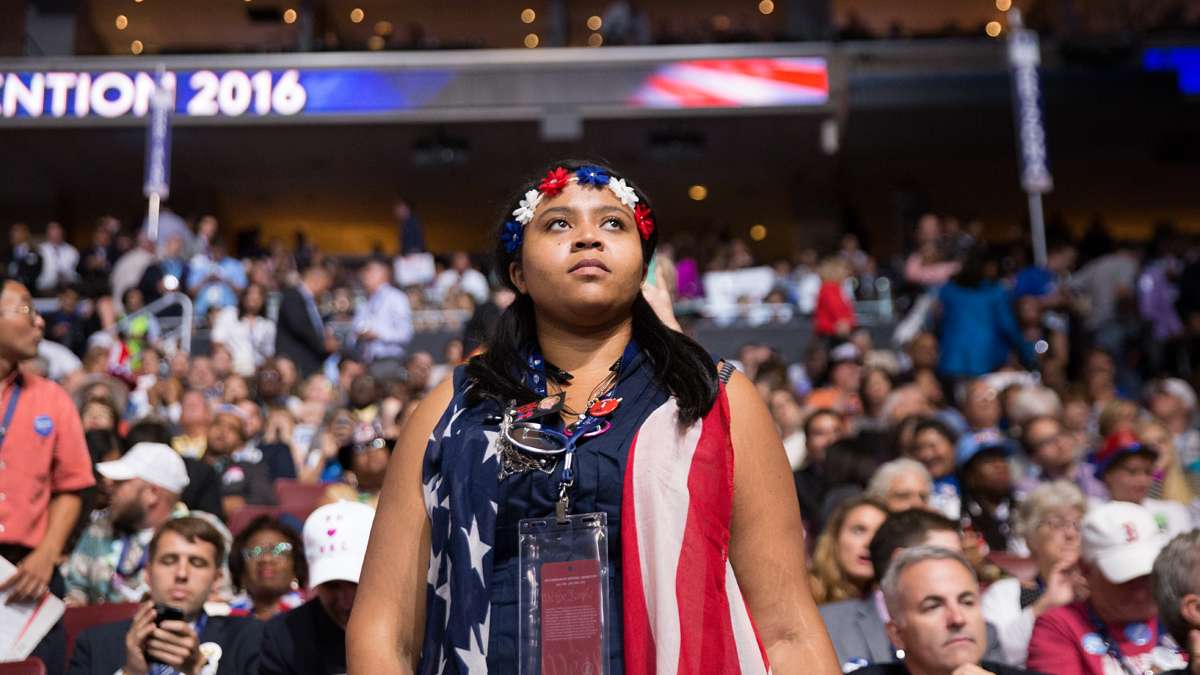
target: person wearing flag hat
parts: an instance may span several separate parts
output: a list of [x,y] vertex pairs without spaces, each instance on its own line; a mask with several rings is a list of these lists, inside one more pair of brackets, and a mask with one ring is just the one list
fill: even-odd
[[1155,560],[1167,541],[1150,512],[1140,505],[1121,501],[1115,501],[1090,509],[1082,520],[1080,568],[1089,588],[1089,597],[1048,611],[1037,618],[1029,645],[1027,667],[1032,670],[1059,675],[1106,675],[1110,673],[1151,673],[1182,667],[1186,662],[1181,649],[1158,621],[1158,610],[1152,588],[1152,573]]
[[963,497],[961,515],[964,531],[974,531],[980,535],[992,551],[1013,550],[1016,540],[1012,524],[1016,509],[1013,499],[1013,482],[1009,460],[1013,453],[1013,443],[994,429],[961,436],[956,446],[956,464]]
[[1141,443],[1132,431],[1126,428],[1119,428],[1108,436],[1100,447],[1090,458],[1097,478],[1104,483],[1112,501],[1128,502],[1142,505],[1152,515],[1159,531],[1169,538],[1194,529],[1194,522],[1186,507],[1176,502],[1156,499],[1149,496],[1154,479],[1154,467],[1158,453],[1152,446]]

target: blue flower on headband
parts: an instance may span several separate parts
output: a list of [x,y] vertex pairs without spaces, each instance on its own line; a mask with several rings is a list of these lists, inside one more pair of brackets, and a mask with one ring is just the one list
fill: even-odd
[[581,167],[576,171],[577,180],[579,185],[590,185],[600,187],[607,185],[609,183],[610,177],[604,170],[598,167],[589,165]]
[[523,241],[523,228],[521,224],[514,220],[510,220],[505,223],[503,232],[501,237],[505,250],[510,254],[515,253],[520,247]]

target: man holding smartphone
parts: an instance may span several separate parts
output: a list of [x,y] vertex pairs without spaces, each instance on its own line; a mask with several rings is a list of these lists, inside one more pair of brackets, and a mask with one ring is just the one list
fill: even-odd
[[157,531],[148,548],[148,562],[145,570],[150,594],[132,619],[95,627],[82,632],[76,640],[69,669],[70,675],[111,675],[117,671],[127,675],[219,675],[257,672],[259,647],[261,642],[261,623],[246,617],[207,616],[203,605],[220,580],[220,570],[225,554],[225,544],[221,534],[208,522],[199,518],[185,517],[168,521]]

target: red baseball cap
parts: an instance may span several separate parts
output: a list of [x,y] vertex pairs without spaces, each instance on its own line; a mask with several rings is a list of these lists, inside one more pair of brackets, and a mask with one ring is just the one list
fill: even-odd
[[1092,455],[1091,460],[1096,467],[1095,474],[1098,479],[1102,479],[1104,475],[1116,460],[1126,455],[1139,454],[1145,454],[1157,459],[1158,453],[1154,448],[1142,444],[1137,438],[1132,431],[1126,428],[1121,428],[1106,437],[1102,446]]

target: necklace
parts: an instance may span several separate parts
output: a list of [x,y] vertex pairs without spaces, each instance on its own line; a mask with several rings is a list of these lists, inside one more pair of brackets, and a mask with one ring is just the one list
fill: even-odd
[[[564,395],[563,400],[562,411],[565,415],[582,420],[593,406],[610,392],[615,385],[618,379],[623,358],[619,358],[609,367],[609,372],[589,393],[587,402],[581,410],[575,410],[566,405]],[[560,385],[560,391],[554,393],[562,393],[561,385],[571,382],[574,377],[570,372],[561,369],[547,361],[545,365],[548,379],[555,384]]]

